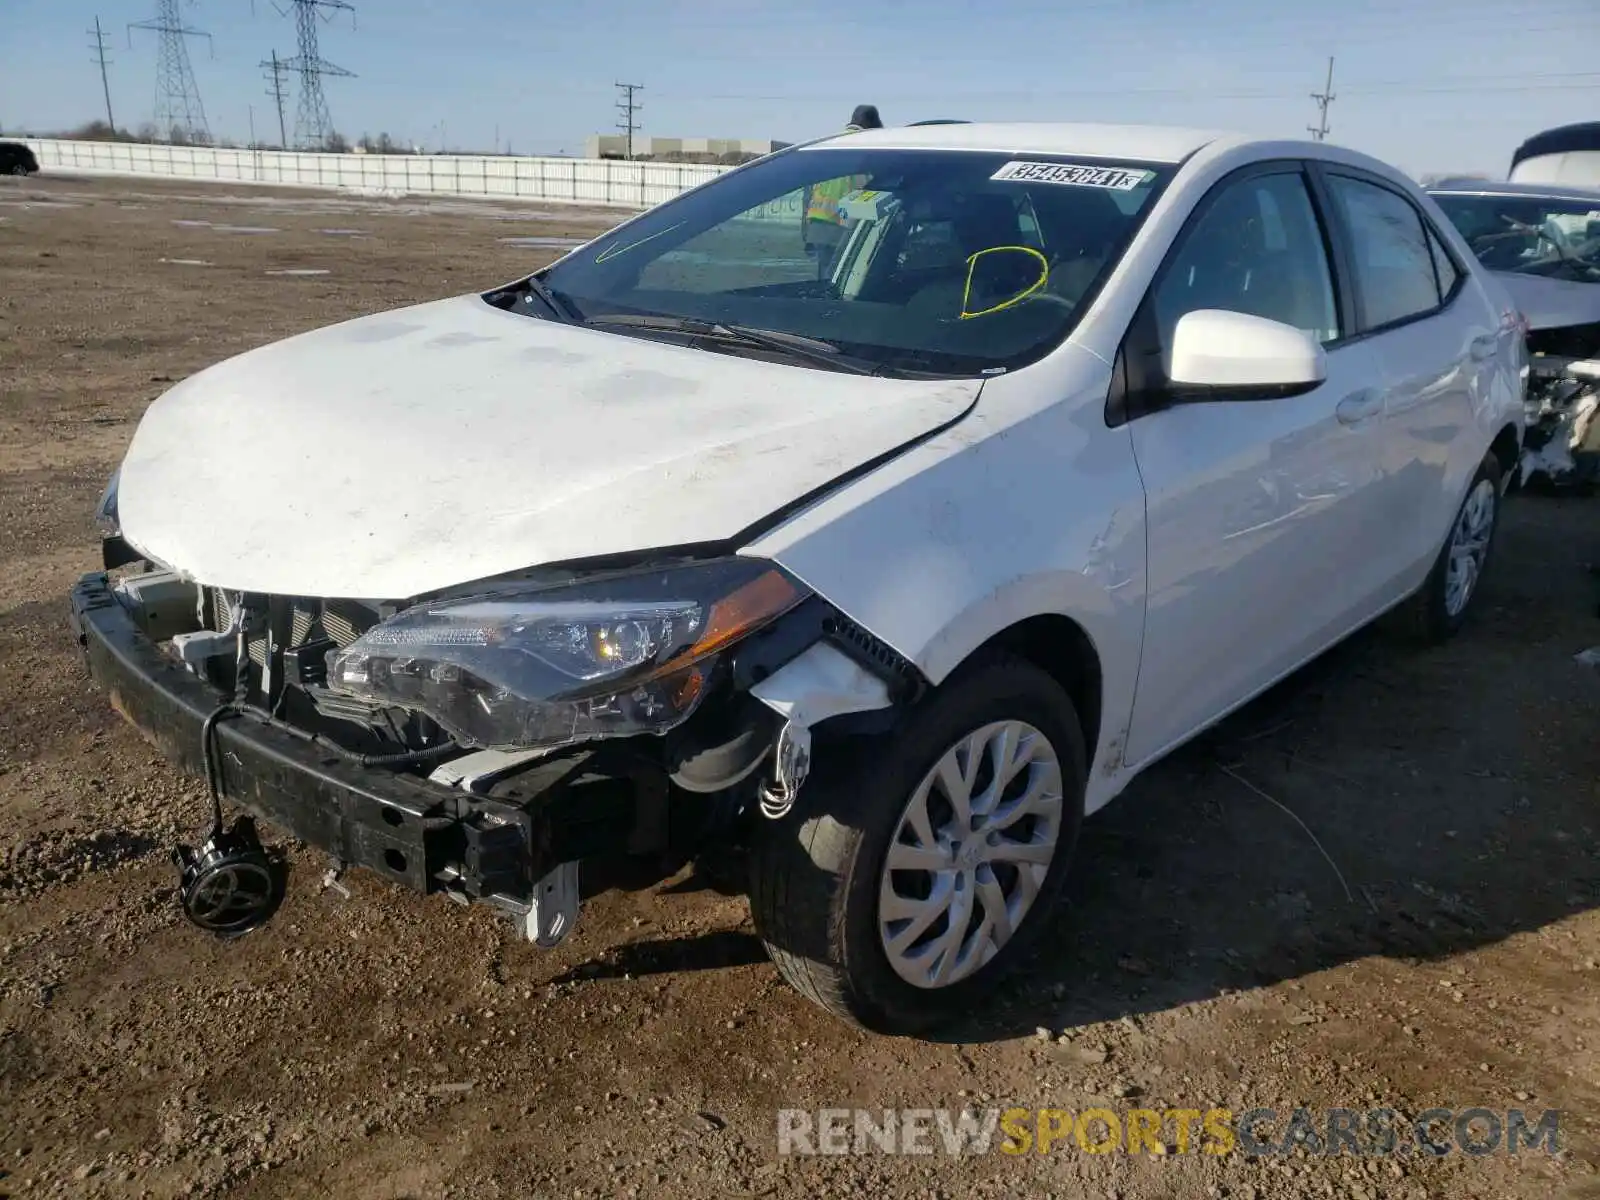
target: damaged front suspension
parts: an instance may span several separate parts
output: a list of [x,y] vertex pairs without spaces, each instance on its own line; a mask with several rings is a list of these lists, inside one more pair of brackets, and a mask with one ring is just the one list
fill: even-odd
[[1600,379],[1600,358],[1578,359],[1540,353],[1531,359],[1526,400],[1527,424],[1519,470],[1519,483],[1541,478],[1558,487],[1594,481],[1600,470]]
[[774,748],[774,765],[772,779],[762,785],[759,791],[759,805],[764,816],[774,820],[781,819],[790,811],[809,772],[811,759],[811,733],[809,728],[791,719],[782,726]]

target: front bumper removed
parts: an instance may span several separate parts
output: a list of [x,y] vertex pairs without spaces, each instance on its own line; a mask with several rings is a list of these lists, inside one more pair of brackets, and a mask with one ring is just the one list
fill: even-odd
[[[616,831],[634,826],[642,793],[653,790],[647,780],[598,770],[595,756],[581,753],[535,764],[517,776],[514,795],[477,794],[405,773],[357,765],[309,734],[248,711],[214,726],[214,756],[221,795],[280,830],[333,856],[340,864],[363,867],[417,892],[441,891],[460,901],[488,901],[524,921],[530,940],[549,942],[556,907],[570,920],[575,910],[577,861],[616,851]],[[83,575],[71,592],[70,620],[93,677],[108,691],[113,707],[176,764],[204,777],[203,725],[228,696],[165,656],[116,598],[105,573]]]

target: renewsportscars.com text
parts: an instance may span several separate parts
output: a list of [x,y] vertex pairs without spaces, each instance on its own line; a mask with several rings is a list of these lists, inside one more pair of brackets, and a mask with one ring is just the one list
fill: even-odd
[[1389,1108],[1272,1109],[1180,1108],[1081,1109],[999,1107],[983,1109],[781,1109],[777,1115],[777,1147],[780,1155],[944,1154],[948,1155],[1066,1153],[1188,1154],[1268,1156],[1298,1152],[1321,1155],[1426,1157],[1559,1151],[1559,1111],[1431,1108],[1409,1117]]

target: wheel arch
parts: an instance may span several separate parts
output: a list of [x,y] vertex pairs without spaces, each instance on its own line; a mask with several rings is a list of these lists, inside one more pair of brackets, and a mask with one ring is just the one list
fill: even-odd
[[1105,706],[1103,663],[1093,639],[1081,623],[1061,613],[1040,613],[1020,620],[996,633],[971,651],[956,668],[979,655],[992,650],[1004,650],[1043,669],[1062,686],[1073,703],[1091,768],[1099,745]]
[[1507,422],[1499,431],[1491,442],[1490,451],[1499,463],[1503,475],[1502,492],[1507,488],[1514,475],[1521,455],[1521,437],[1515,423]]

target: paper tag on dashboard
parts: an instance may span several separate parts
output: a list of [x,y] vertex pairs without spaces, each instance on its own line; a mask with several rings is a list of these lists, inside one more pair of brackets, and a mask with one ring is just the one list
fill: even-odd
[[847,219],[866,220],[881,220],[898,204],[897,198],[890,192],[879,190],[856,190],[845,195],[839,202],[839,213]]

